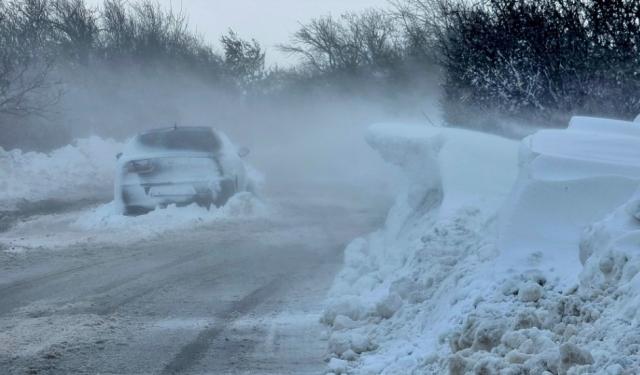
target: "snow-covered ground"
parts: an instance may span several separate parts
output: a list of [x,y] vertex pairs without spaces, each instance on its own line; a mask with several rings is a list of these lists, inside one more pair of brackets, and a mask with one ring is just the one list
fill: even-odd
[[163,209],[157,209],[145,215],[137,216],[124,216],[114,206],[113,202],[82,210],[53,214],[33,216],[21,221],[6,233],[0,233],[0,247],[11,252],[20,252],[31,249],[54,249],[72,245],[83,244],[87,245],[116,244],[124,245],[166,234],[197,230],[208,226],[235,223],[240,221],[268,219],[274,212],[262,201],[251,193],[238,193],[230,199],[224,207],[207,209],[194,204],[186,207],[169,206]]
[[[381,223],[387,203],[362,198],[362,191],[348,187],[334,192],[327,188],[278,185],[266,193],[267,216],[263,217],[246,195],[237,196],[220,211],[207,212],[196,207],[172,208],[133,218],[114,216],[107,206],[93,211],[68,212],[69,223],[60,231],[39,231],[33,227],[24,241],[47,237],[38,233],[59,234],[41,248],[18,252],[0,251],[0,374],[48,373],[133,374],[189,373],[196,374],[320,374],[324,368],[323,356],[326,343],[318,319],[322,312],[322,302],[341,264],[344,244],[357,235],[371,231]],[[95,235],[94,241],[50,248],[67,240],[81,240]],[[36,219],[44,225],[55,220],[50,214]],[[81,220],[89,229],[69,228]],[[119,241],[136,238],[143,240],[124,243]],[[15,227],[0,237],[15,233]],[[158,233],[147,232],[158,225]],[[95,243],[104,238],[109,243]]]
[[[640,233],[640,127],[635,123],[574,117],[567,130],[542,130],[519,142],[477,132],[448,128],[381,123],[370,128],[366,138],[370,146],[405,175],[406,189],[397,198],[381,230],[353,241],[345,250],[345,265],[333,284],[322,320],[329,330],[329,371],[336,373],[374,374],[447,373],[525,374],[640,373],[640,259],[639,255]],[[249,193],[240,193],[222,208],[209,210],[196,206],[160,209],[139,217],[122,217],[111,203],[69,212],[23,218],[8,231],[0,234],[0,250],[19,253],[32,248],[56,249],[76,245],[125,245],[178,232],[195,233],[202,227],[224,232],[225,225],[261,221],[260,229],[279,217],[277,210]],[[20,202],[98,200],[106,201],[111,198],[116,154],[123,144],[91,137],[48,154],[0,151],[0,211],[16,209]],[[329,200],[316,202],[318,207],[340,205]]]
[[329,371],[335,373],[380,374],[440,373],[463,374],[567,374],[590,373],[625,374],[640,373],[640,319],[636,318],[640,302],[639,219],[640,195],[626,203],[638,187],[640,156],[637,124],[575,117],[567,130],[545,130],[528,137],[520,143],[462,130],[388,124],[372,126],[367,139],[386,161],[401,167],[407,178],[407,192],[399,196],[382,229],[366,237],[354,240],[346,250],[344,268],[334,283],[322,321],[329,327]]

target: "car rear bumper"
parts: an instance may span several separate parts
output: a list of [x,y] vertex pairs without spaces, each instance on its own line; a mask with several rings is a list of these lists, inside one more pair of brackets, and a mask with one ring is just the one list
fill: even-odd
[[148,209],[152,209],[165,206],[172,204],[181,205],[187,205],[192,203],[196,203],[204,205],[209,205],[215,202],[220,190],[219,186],[220,182],[204,181],[190,181],[186,182],[149,183],[121,185],[122,202],[125,207],[132,207]]

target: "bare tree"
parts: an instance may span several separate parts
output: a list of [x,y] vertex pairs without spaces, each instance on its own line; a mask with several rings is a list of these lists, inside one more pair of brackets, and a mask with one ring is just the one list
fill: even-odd
[[136,31],[136,25],[134,20],[129,13],[123,0],[105,0],[103,7],[101,21],[102,21],[101,44],[107,58],[120,58],[131,53],[135,49]]
[[50,77],[55,59],[53,54],[46,45],[47,13],[48,2],[44,0],[27,0],[20,2],[16,1],[8,3],[0,2],[0,114],[22,116],[35,114],[42,115],[58,99],[58,94],[52,89],[55,84],[51,82]]
[[281,51],[300,56],[307,68],[317,73],[324,74],[341,73],[354,76],[363,73],[380,73],[380,70],[390,69],[397,65],[402,54],[398,29],[390,16],[380,11],[370,10],[360,14],[344,14],[338,20],[330,16],[315,19],[301,27],[293,36],[289,44],[280,46]]
[[87,65],[91,54],[94,50],[99,37],[98,18],[97,11],[88,7],[83,0],[56,0],[51,3],[52,10],[52,14],[49,21],[55,31],[54,35],[57,43],[59,43],[67,57],[77,61],[83,65]]
[[453,9],[453,3],[460,3],[456,0],[389,0],[395,9],[395,15],[402,25],[408,55],[415,58],[428,60],[429,62],[436,61],[441,57],[439,54],[442,46],[440,44],[444,39],[448,25],[451,21],[451,14],[448,10]]

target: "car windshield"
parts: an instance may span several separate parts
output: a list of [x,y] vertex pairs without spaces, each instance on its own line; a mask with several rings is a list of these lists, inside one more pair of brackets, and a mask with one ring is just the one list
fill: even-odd
[[173,150],[182,150],[206,152],[218,152],[221,146],[221,143],[218,137],[209,129],[196,129],[179,128],[165,131],[155,131],[143,134],[138,136],[138,140],[143,146]]

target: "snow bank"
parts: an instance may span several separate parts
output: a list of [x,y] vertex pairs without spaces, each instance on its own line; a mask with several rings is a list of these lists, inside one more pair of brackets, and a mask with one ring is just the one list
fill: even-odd
[[116,154],[122,149],[123,144],[110,140],[97,137],[91,137],[84,139],[79,139],[72,144],[53,151],[48,154],[32,152],[23,153],[19,150],[6,151],[0,148],[0,209],[11,209],[15,207],[16,203],[27,200],[32,202],[52,199],[64,201],[68,200],[97,199],[103,199],[112,195]]
[[[561,279],[566,286],[575,283],[581,269],[578,247],[581,231],[588,225],[602,217],[629,198],[637,187],[640,177],[640,128],[635,123],[587,118],[574,118],[567,130],[543,130],[523,140],[520,152],[520,171],[518,180],[501,215],[501,222],[499,247],[503,250],[502,260],[504,267],[520,271],[532,266],[544,270],[555,271],[555,277]],[[531,259],[538,259],[533,265]]]
[[[505,278],[498,285],[499,289],[488,294],[475,310],[466,316],[463,322],[448,338],[452,352],[447,365],[450,373],[461,374],[472,372],[517,374],[526,373],[581,374],[634,374],[640,372],[640,319],[637,314],[640,304],[640,222],[637,218],[640,194],[636,193],[635,197],[600,220],[587,227],[578,238],[585,267],[578,274],[578,284],[568,288],[553,278],[562,280],[568,274],[566,269],[545,270],[535,269]],[[554,250],[552,243],[548,249]]]
[[447,365],[450,373],[544,373],[565,374],[598,373],[615,374],[638,373],[640,369],[640,325],[636,317],[640,293],[637,232],[640,224],[635,215],[638,200],[634,199],[623,205],[637,188],[640,177],[640,126],[631,122],[577,117],[566,130],[543,130],[525,139],[521,145],[519,178],[502,211],[499,238],[500,255],[490,263],[492,271],[501,276],[474,310],[468,313],[448,339],[451,350]]
[[518,151],[517,143],[482,134],[452,129],[380,125],[372,127],[367,140],[386,160],[402,168],[409,182],[407,192],[399,196],[382,230],[352,242],[345,252],[345,267],[335,280],[322,321],[329,327],[329,370],[335,373],[379,374],[417,373],[484,374],[568,374],[591,373],[623,374],[640,372],[640,324],[636,314],[640,304],[639,250],[640,220],[640,193],[623,205],[638,187],[640,156],[636,124],[575,117],[567,131],[541,131],[523,140]]
[[[498,205],[507,195],[516,177],[518,143],[495,136],[457,129],[382,124],[371,127],[366,140],[388,161],[402,168],[408,181],[408,190],[399,196],[387,219],[383,229],[364,238],[357,239],[346,248],[344,270],[340,273],[330,293],[329,302],[322,321],[331,328],[329,347],[332,358],[349,361],[347,372],[381,374],[407,373],[423,365],[427,355],[435,354],[441,336],[449,332],[456,322],[452,318],[473,307],[473,298],[484,285],[473,283],[476,269],[496,255],[496,248],[487,238],[487,233],[493,231]],[[344,363],[333,361],[334,371]]]
[[434,202],[441,203],[439,210],[442,217],[464,205],[473,205],[487,207],[495,207],[510,190],[517,172],[515,157],[517,150],[517,143],[487,134],[460,129],[394,124],[377,124],[370,128],[366,138],[369,144],[388,162],[401,168],[409,182],[409,204],[419,204],[430,191],[439,190],[442,198],[438,199],[432,198]]

